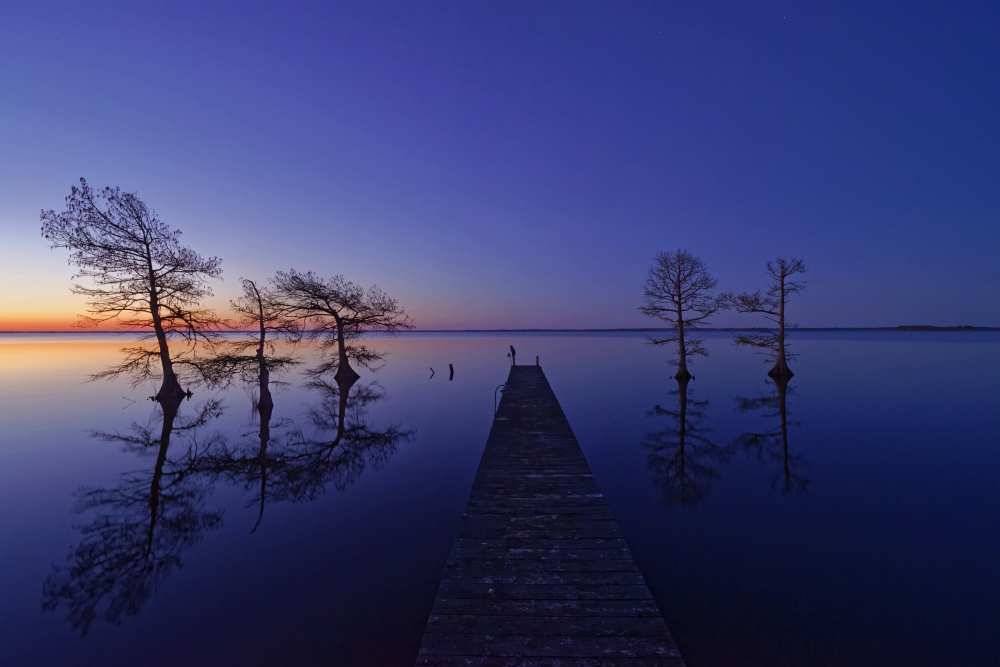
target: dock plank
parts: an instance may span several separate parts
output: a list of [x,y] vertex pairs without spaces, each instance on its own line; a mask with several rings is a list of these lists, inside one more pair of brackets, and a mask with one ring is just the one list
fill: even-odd
[[551,665],[684,667],[684,661],[655,603],[545,375],[539,366],[512,366],[476,477],[460,531],[448,557],[416,662],[420,666],[478,665],[533,666]]

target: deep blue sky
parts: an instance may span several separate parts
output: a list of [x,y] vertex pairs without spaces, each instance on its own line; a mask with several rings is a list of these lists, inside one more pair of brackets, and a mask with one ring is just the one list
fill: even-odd
[[[799,7],[804,3],[348,3],[218,9],[201,2],[155,9],[81,3],[0,8],[0,316],[70,307],[63,253],[51,253],[38,235],[38,209],[58,206],[77,177],[138,191],[199,250],[224,257],[226,279],[217,292],[230,296],[240,275],[262,277],[288,265],[378,283],[401,298],[423,327],[632,326],[650,323],[637,312],[645,273],[656,250],[683,247],[705,258],[725,290],[761,286],[765,260],[779,253],[804,257],[811,283],[792,316],[801,325],[873,325],[906,322],[1000,324],[1000,168],[1000,10],[997,2]],[[715,323],[746,322],[727,315]]]

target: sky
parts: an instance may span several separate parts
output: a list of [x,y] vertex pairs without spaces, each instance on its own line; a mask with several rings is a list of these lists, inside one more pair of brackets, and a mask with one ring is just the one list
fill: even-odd
[[[197,251],[223,258],[224,276],[210,305],[224,308],[243,275],[260,280],[290,266],[379,285],[400,300],[420,328],[629,327],[656,325],[638,312],[645,277],[656,251],[684,248],[703,258],[724,291],[765,287],[764,263],[773,256],[801,256],[809,268],[807,289],[791,307],[790,320],[802,326],[874,326],[907,323],[1000,325],[1000,122],[1000,6],[996,3],[884,3],[460,2],[231,4],[199,3],[5,3],[0,6],[0,330],[71,327],[83,304],[72,294],[65,250],[50,250],[39,234],[39,210],[57,208],[79,177],[136,192]],[[719,326],[761,323],[730,312],[715,319]]]

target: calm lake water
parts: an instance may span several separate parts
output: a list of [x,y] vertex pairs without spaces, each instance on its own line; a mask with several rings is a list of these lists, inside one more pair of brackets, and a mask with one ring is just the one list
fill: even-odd
[[[666,351],[649,346],[640,334],[415,334],[371,339],[388,356],[381,370],[362,373],[336,446],[338,395],[305,385],[300,372],[288,373],[276,391],[268,451],[279,464],[264,464],[251,388],[237,383],[225,391],[196,390],[175,421],[166,457],[158,459],[163,414],[147,399],[156,386],[86,381],[86,376],[114,362],[128,337],[112,335],[0,335],[0,664],[282,664],[411,665],[490,427],[496,386],[506,380],[508,343],[529,363],[537,354],[674,634],[692,667],[724,665],[996,665],[1000,614],[1000,438],[1000,335],[993,333],[795,332],[795,377],[785,397],[785,433],[780,398],[759,355],[735,349],[728,334],[707,334],[710,357],[696,360],[688,396],[684,452],[677,443],[679,397]],[[307,363],[316,353],[304,346],[298,353]]]

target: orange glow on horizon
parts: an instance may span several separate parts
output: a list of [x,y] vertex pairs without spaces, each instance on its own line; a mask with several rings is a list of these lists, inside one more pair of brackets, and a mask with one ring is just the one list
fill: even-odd
[[[21,332],[64,332],[75,333],[98,332],[134,332],[141,333],[145,331],[145,327],[125,327],[118,321],[112,320],[96,325],[90,323],[83,319],[80,313],[71,312],[67,313],[8,313],[0,312],[0,333]],[[438,326],[426,325],[417,328],[430,329],[465,328],[450,323],[444,320]],[[217,311],[224,316],[230,315],[226,309],[221,309]]]
[[50,332],[123,331],[125,327],[116,326],[112,323],[97,327],[87,324],[82,324],[81,320],[74,314],[43,315],[35,314],[0,314],[0,332]]

